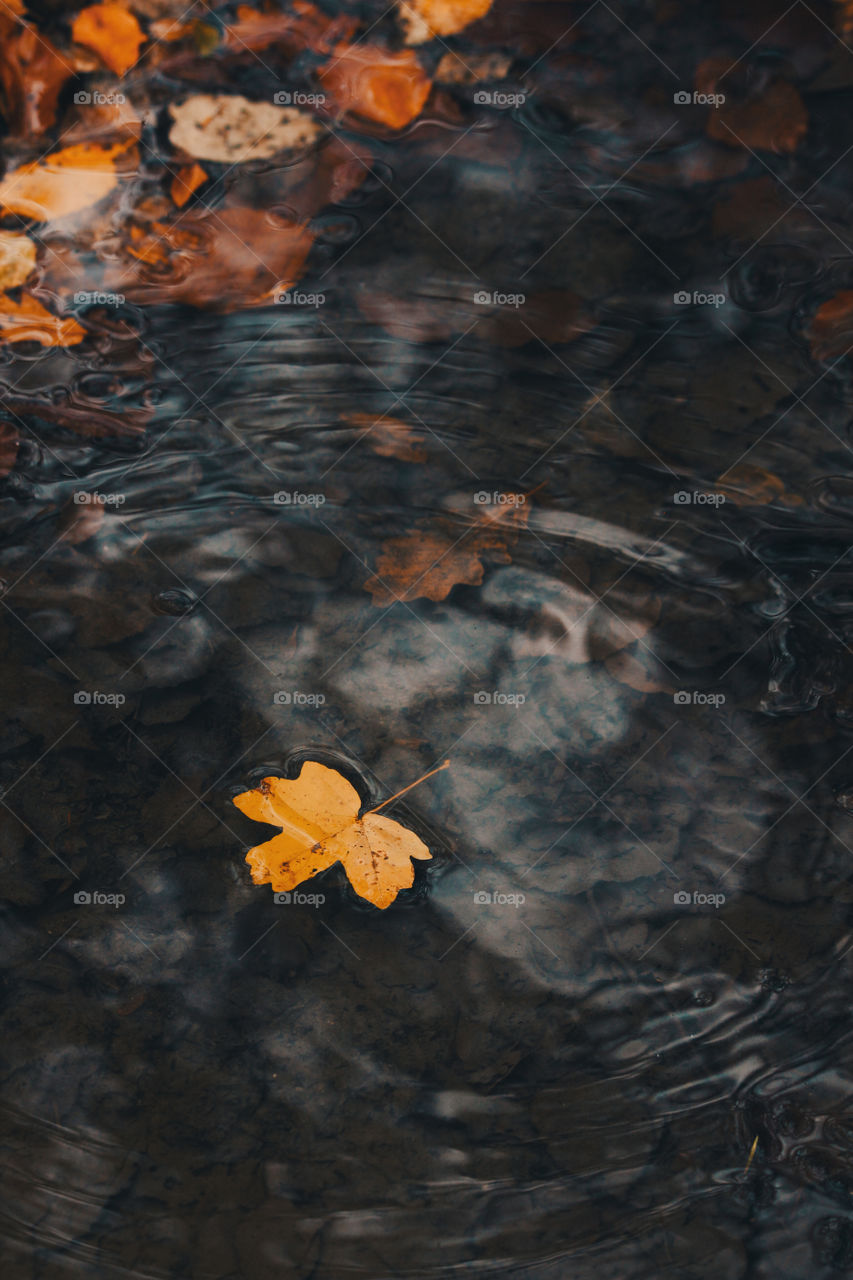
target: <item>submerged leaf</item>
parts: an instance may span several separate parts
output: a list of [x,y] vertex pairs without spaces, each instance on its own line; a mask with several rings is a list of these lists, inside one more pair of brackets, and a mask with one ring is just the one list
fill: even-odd
[[281,833],[246,854],[254,884],[269,883],[275,892],[288,892],[340,860],[356,893],[380,909],[388,908],[401,890],[411,887],[415,877],[411,858],[429,859],[433,856],[417,835],[393,820],[371,811],[359,818],[361,800],[356,790],[339,772],[314,761],[306,761],[295,781],[274,777],[265,778],[256,789],[237,795],[233,802],[248,818],[282,827]]
[[36,264],[36,245],[29,237],[21,233],[8,231],[0,231],[0,289],[11,289],[23,284],[31,274]]
[[111,147],[104,147],[93,144],[76,144],[47,156],[42,160],[23,165],[7,174],[0,183],[0,205],[7,211],[40,221],[54,220],[75,213],[96,203],[117,186],[118,178],[115,161],[128,150],[129,144],[125,142]]
[[485,16],[491,7],[493,0],[398,0],[398,6],[400,21],[405,33],[406,44],[413,45],[423,43],[437,36],[445,36],[457,33],[473,22]]
[[303,149],[316,142],[322,127],[312,116],[295,108],[281,107],[268,102],[251,101],[240,95],[219,95],[197,94],[176,105],[170,105],[169,110],[174,120],[169,136],[171,144],[193,157],[230,164],[271,157],[285,150]]
[[431,82],[412,49],[392,52],[380,46],[362,43],[349,46],[342,44],[336,47],[334,59],[319,70],[319,79],[342,112],[351,112],[366,119],[397,129],[404,127],[420,114],[431,90]]
[[19,302],[14,301],[6,295],[0,296],[0,341],[11,342],[36,341],[45,346],[70,346],[79,344],[86,337],[86,331],[72,318],[55,316],[45,309],[40,302],[29,294],[23,293]]
[[104,64],[118,75],[123,75],[138,61],[140,45],[146,41],[137,19],[132,13],[117,4],[99,4],[85,8],[75,17],[72,27],[72,38],[79,44],[96,52]]

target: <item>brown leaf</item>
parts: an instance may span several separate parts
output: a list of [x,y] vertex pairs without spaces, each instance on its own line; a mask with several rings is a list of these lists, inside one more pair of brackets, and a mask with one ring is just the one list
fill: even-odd
[[816,360],[824,360],[838,357],[848,354],[853,347],[853,290],[843,290],[821,305],[813,319],[809,334],[812,354]]
[[179,169],[175,175],[170,186],[170,193],[175,204],[179,207],[183,207],[195,191],[206,182],[208,176],[204,168],[197,163]]
[[189,156],[230,165],[274,156],[284,151],[303,150],[312,146],[320,136],[321,126],[312,116],[295,108],[283,107],[270,102],[253,101],[236,94],[194,94],[178,104],[169,104],[169,111],[173,119],[169,137],[172,146]]
[[731,147],[745,147],[751,150],[794,151],[808,130],[808,118],[805,106],[796,87],[785,80],[756,76],[751,81],[746,71],[737,66],[732,70],[732,62],[728,58],[712,57],[705,60],[696,68],[696,91],[706,95],[723,94],[726,99],[721,106],[710,108],[707,126],[708,136]]
[[504,565],[511,562],[509,551],[529,516],[524,495],[504,495],[515,500],[494,508],[483,508],[462,531],[450,522],[439,523],[436,527],[413,531],[385,541],[377,561],[376,572],[365,584],[365,590],[371,593],[374,605],[382,607],[396,602],[424,598],[438,602],[446,599],[453,587],[460,584],[480,585],[483,579],[485,558]]
[[4,290],[14,288],[24,283],[32,273],[36,264],[36,245],[29,237],[21,233],[8,231],[0,231],[0,289]]
[[74,73],[74,68],[45,37],[41,36],[29,22],[15,22],[5,4],[0,12],[0,88],[3,100],[3,112],[10,128],[15,134],[38,136],[55,123],[59,95],[68,78]]
[[421,447],[425,439],[424,434],[417,431],[408,423],[392,418],[357,412],[344,415],[343,421],[364,433],[366,442],[373,452],[380,456],[393,457],[405,462],[418,463],[427,461],[427,451]]
[[7,421],[0,421],[0,477],[5,477],[10,473],[16,463],[20,439],[18,428],[13,424]]

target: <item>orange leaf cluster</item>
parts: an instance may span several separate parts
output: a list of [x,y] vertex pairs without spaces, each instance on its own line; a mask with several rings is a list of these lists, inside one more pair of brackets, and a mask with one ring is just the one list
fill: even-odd
[[30,23],[18,20],[10,13],[7,5],[0,7],[0,87],[4,116],[13,132],[23,135],[39,135],[55,123],[59,94],[75,69],[45,37],[41,36]]

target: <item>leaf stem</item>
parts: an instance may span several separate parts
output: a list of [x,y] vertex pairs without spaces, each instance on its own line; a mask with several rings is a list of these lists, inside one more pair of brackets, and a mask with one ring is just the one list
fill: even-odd
[[362,818],[368,816],[368,814],[377,812],[397,798],[409,791],[430,777],[450,766],[450,760],[446,759],[442,764],[423,775],[422,777],[396,793],[384,801],[379,805],[363,814]]

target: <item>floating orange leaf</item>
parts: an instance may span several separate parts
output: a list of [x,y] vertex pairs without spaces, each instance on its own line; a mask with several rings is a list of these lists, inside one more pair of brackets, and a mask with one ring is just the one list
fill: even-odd
[[[269,883],[275,892],[287,892],[340,861],[356,893],[380,909],[388,908],[401,890],[411,887],[415,877],[411,858],[431,859],[427,846],[412,831],[378,813],[392,798],[360,817],[361,800],[356,790],[339,772],[314,761],[306,761],[295,780],[267,776],[256,789],[235,796],[233,803],[251,819],[282,827],[281,833],[263,844],[252,848],[246,856],[255,885]],[[448,760],[425,777],[447,767]]]
[[263,49],[274,43],[287,52],[295,52],[304,48],[310,48],[321,53],[330,53],[336,43],[350,41],[359,24],[356,19],[342,16],[331,18],[306,0],[293,0],[289,12],[273,12],[264,13],[249,5],[240,5],[237,9],[237,22],[226,28],[225,43],[237,50],[252,51]]
[[182,167],[176,172],[170,187],[170,193],[175,204],[179,207],[183,207],[194,193],[207,179],[208,175],[202,166],[197,163]]
[[376,565],[376,574],[365,583],[365,589],[371,593],[375,605],[384,606],[421,597],[438,602],[445,600],[455,585],[480,585],[483,581],[485,557],[503,565],[511,562],[509,550],[528,518],[525,495],[504,495],[507,501],[499,507],[485,508],[483,514],[460,533],[457,527],[446,522],[431,530],[415,530],[385,541]]
[[138,60],[140,47],[145,39],[136,17],[130,12],[116,4],[100,4],[85,8],[75,17],[72,27],[72,38],[79,44],[96,52],[106,66],[119,75],[124,75]]
[[79,211],[99,201],[117,185],[116,159],[128,151],[130,143],[124,142],[111,147],[103,147],[93,144],[76,144],[54,153],[42,160],[23,165],[7,174],[0,183],[0,205],[7,211],[40,221],[54,220]]
[[36,341],[45,346],[71,346],[80,343],[86,336],[85,330],[72,318],[57,317],[45,309],[39,301],[27,293],[23,293],[18,303],[6,295],[0,296],[0,340],[7,342]]
[[420,114],[431,90],[431,82],[412,49],[394,52],[376,45],[362,43],[351,46],[341,44],[336,47],[334,59],[319,70],[319,80],[334,100],[339,109],[396,129],[402,128]]
[[455,34],[473,22],[483,17],[491,9],[492,0],[398,0],[400,21],[406,34],[406,43],[411,45],[423,43],[437,35],[442,36]]

